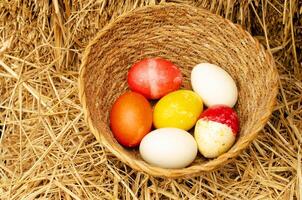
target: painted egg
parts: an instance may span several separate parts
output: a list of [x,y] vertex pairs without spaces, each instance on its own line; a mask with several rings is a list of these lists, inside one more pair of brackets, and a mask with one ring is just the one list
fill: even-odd
[[148,163],[158,167],[165,168],[183,168],[191,164],[195,158],[198,151],[196,142],[191,134],[181,129],[173,128],[160,128],[162,129],[157,129],[151,132],[144,137],[140,144],[139,150],[142,157]]
[[113,105],[110,114],[110,126],[114,136],[121,145],[128,147],[133,147],[138,146],[143,137],[151,130],[152,124],[152,109],[150,104],[146,98],[142,95],[138,93],[132,92],[126,92],[117,99]]
[[168,94],[162,98],[158,101],[154,108],[153,119],[154,126],[157,128],[172,127],[179,128],[184,130],[188,130],[192,128],[195,124],[203,109],[203,105],[201,97],[197,94],[192,91],[188,90],[179,90]]
[[235,105],[238,97],[238,93],[236,84],[232,77],[224,70],[216,65],[208,63],[203,63],[196,65],[193,69],[191,73],[191,84],[193,89],[196,93],[200,95],[205,105],[209,107],[222,104],[231,107]]
[[131,68],[128,73],[127,81],[130,88],[133,91],[140,93],[149,99],[158,99],[162,97],[168,93],[180,88],[182,81],[182,77],[181,72],[176,65],[169,61],[161,58],[146,58],[134,64]]
[[197,122],[195,127],[194,136],[198,145],[199,150],[201,154],[205,157],[210,158],[215,158],[229,150],[234,143],[239,129],[239,122],[237,114],[233,109],[227,106],[223,105],[218,105],[211,107],[206,110],[201,114],[200,118]]

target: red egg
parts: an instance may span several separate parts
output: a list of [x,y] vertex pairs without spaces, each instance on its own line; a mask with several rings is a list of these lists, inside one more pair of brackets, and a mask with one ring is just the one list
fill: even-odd
[[129,147],[134,147],[139,145],[141,140],[146,134],[150,132],[152,124],[152,109],[150,104],[146,98],[142,95],[138,93],[132,92],[126,92],[117,99],[113,105],[110,114],[110,126],[114,136],[118,142],[124,146]]
[[128,73],[127,81],[129,86],[131,90],[139,93],[143,95],[149,99],[158,99],[162,97],[168,93],[176,90],[180,88],[182,81],[182,77],[181,72],[176,65],[169,61],[161,58],[146,58],[134,64],[131,68]]

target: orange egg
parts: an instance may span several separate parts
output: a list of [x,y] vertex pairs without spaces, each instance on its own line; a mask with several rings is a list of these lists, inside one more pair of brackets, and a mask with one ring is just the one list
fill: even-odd
[[138,93],[134,92],[126,92],[117,99],[113,105],[110,114],[110,126],[114,136],[121,145],[128,147],[134,147],[139,145],[141,140],[146,134],[150,132],[152,125],[152,109],[150,104],[146,98],[142,95]]

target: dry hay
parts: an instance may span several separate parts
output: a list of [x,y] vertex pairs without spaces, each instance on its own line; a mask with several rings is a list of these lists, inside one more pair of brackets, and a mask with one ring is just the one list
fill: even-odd
[[302,169],[301,165],[302,145],[302,68],[301,64],[302,60],[302,7],[298,0],[260,0],[252,1],[194,0],[173,0],[178,3],[187,3],[207,8],[244,26],[266,46],[270,49],[276,60],[280,74],[280,90],[276,107],[272,117],[255,142],[233,162],[211,173],[204,173],[200,177],[173,180],[149,177],[148,175],[136,172],[119,161],[100,144],[99,145],[84,123],[82,109],[79,103],[77,83],[78,70],[83,49],[89,40],[107,23],[123,12],[145,5],[159,3],[157,0],[133,1],[96,0],[71,1],[65,0],[40,1],[18,0],[13,1],[1,0],[0,8],[0,125],[4,127],[0,143],[0,199],[203,199],[302,199]]

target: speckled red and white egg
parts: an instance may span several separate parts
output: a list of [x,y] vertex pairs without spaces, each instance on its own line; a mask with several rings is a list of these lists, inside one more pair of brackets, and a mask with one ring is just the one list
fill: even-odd
[[210,158],[215,158],[229,150],[234,143],[239,129],[239,122],[237,114],[233,109],[227,106],[223,105],[217,105],[209,108],[202,113],[199,120],[196,123],[194,135],[197,142],[200,153],[205,157]]

